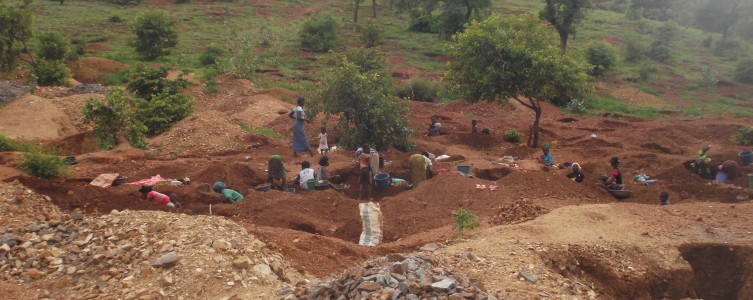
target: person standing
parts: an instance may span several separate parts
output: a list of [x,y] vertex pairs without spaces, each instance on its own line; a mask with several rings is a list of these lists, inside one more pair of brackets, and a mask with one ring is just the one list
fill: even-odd
[[321,132],[318,137],[319,137],[319,145],[318,149],[320,152],[321,156],[326,156],[328,152],[329,149],[328,144],[328,137],[326,127],[322,126],[321,128]]
[[371,183],[373,175],[372,170],[370,166],[371,158],[370,148],[366,143],[360,148],[363,150],[359,157],[358,155],[359,176],[359,193],[358,200],[362,199],[363,190],[368,188],[368,197],[371,198],[371,189],[372,191]]
[[294,119],[293,130],[293,139],[292,141],[293,155],[297,157],[297,152],[308,152],[313,157],[313,152],[309,144],[307,136],[305,131],[305,127],[304,122],[310,123],[310,120],[305,118],[305,112],[302,107],[305,103],[305,98],[299,96],[296,101],[297,105],[290,114],[290,118]]

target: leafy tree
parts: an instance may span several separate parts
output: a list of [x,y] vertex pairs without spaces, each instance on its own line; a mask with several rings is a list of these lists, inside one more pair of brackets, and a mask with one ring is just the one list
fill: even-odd
[[180,77],[175,81],[165,79],[167,69],[166,67],[154,68],[150,68],[143,65],[139,65],[129,70],[129,82],[127,86],[128,91],[132,92],[137,96],[143,99],[149,99],[154,95],[166,92],[171,95],[177,94],[182,90],[187,87],[188,83]]
[[384,149],[391,146],[411,145],[408,140],[409,132],[406,128],[405,108],[392,96],[393,80],[386,67],[386,62],[375,49],[348,50],[345,54],[333,54],[329,59],[329,68],[325,74],[319,94],[319,98],[323,99],[321,105],[325,113],[339,116],[343,139],[341,142],[347,147],[353,148],[365,142],[375,145],[378,149]]
[[179,94],[172,94],[167,91],[164,91],[158,94],[153,94],[148,100],[144,99],[136,99],[136,103],[137,117],[141,123],[147,126],[149,134],[158,134],[164,132],[177,122],[189,115],[192,109],[193,101],[185,95]]
[[58,33],[54,32],[47,32],[40,34],[37,38],[39,42],[38,48],[38,52],[39,56],[43,59],[52,60],[61,60],[65,59],[67,54],[71,51],[72,48],[69,40],[62,35]]
[[110,149],[125,141],[129,142],[132,145],[141,148],[146,148],[146,137],[147,127],[142,124],[137,118],[134,107],[131,104],[131,100],[126,94],[124,89],[120,88],[116,88],[109,91],[105,98],[101,100],[90,99],[85,102],[82,113],[84,117],[83,124],[93,124],[94,127],[93,134],[98,140],[100,147],[104,149]]
[[371,20],[366,23],[358,27],[358,28],[361,33],[362,37],[361,37],[365,47],[369,48],[377,46],[381,38],[382,34],[382,30],[376,22]]
[[175,25],[167,14],[163,11],[152,10],[144,13],[136,18],[131,28],[136,37],[132,44],[136,51],[142,55],[145,60],[153,60],[161,56],[169,54],[171,48],[175,47],[178,42],[178,32]]
[[657,61],[665,63],[671,62],[673,57],[672,53],[673,43],[675,41],[677,33],[677,27],[674,22],[665,22],[662,26],[658,28],[658,33],[652,43],[648,53],[651,58]]
[[748,59],[737,65],[735,72],[735,77],[734,77],[736,81],[744,83],[753,84],[753,60]]
[[750,4],[746,4],[744,0],[709,0],[699,8],[695,14],[695,20],[702,29],[708,31],[722,34],[721,45],[726,42],[732,27],[736,25],[741,18],[747,14],[747,9],[750,8]]
[[[33,22],[31,12],[28,6],[31,0],[26,0],[19,3],[10,4],[0,1],[0,72],[6,73],[12,71],[16,65],[20,53],[24,52],[29,53],[29,50],[26,44],[28,40],[32,37],[32,26]],[[33,56],[30,63],[34,64]]]
[[539,14],[540,18],[547,21],[555,28],[559,35],[561,52],[564,55],[566,51],[569,35],[576,33],[576,27],[582,20],[585,16],[587,10],[592,8],[591,0],[545,0],[546,4],[544,8]]
[[411,30],[421,32],[433,32],[448,37],[457,32],[461,31],[464,25],[472,20],[474,14],[480,11],[491,7],[491,0],[396,0],[396,7],[401,10],[409,12],[411,16]]
[[251,80],[256,68],[259,64],[259,60],[257,54],[257,44],[256,39],[251,35],[243,32],[232,36],[227,42],[226,54],[223,59],[220,60],[220,65],[223,70],[238,78],[247,79]]
[[319,14],[307,19],[304,23],[299,33],[301,40],[301,46],[311,51],[318,52],[326,52],[338,44],[338,31],[340,26],[336,19],[331,14]]
[[36,83],[42,86],[58,86],[67,85],[71,74],[70,69],[60,60],[53,60],[41,59],[37,61],[37,65],[32,67],[33,76],[29,76],[36,78]]
[[632,0],[630,7],[631,10],[642,10],[644,13],[652,11],[658,11],[659,15],[658,19],[662,21],[666,21],[671,19],[671,14],[672,8],[676,6],[678,0]]
[[598,76],[602,73],[600,67],[604,69],[610,69],[615,64],[616,60],[616,50],[612,46],[605,42],[596,42],[590,44],[586,50],[587,59],[590,64],[594,65],[594,70],[593,68],[592,73]]
[[466,94],[466,101],[475,102],[481,100],[492,101],[511,98],[534,112],[534,119],[528,141],[528,146],[537,147],[539,136],[539,123],[542,112],[541,102],[547,101],[551,102],[559,98],[581,98],[590,91],[586,84],[587,77],[583,67],[570,57],[562,56],[555,44],[548,28],[533,18],[525,16],[504,16],[494,15],[482,22],[474,22],[463,32],[455,36],[456,42],[450,47],[451,59],[446,79],[452,90]]

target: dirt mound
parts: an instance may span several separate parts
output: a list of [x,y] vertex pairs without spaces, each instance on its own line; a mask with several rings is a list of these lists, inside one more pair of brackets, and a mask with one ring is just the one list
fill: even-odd
[[71,70],[73,78],[82,83],[100,83],[104,81],[106,76],[128,67],[128,65],[115,61],[98,57],[84,57],[77,60],[66,63]]
[[78,134],[72,135],[51,143],[50,146],[59,150],[61,155],[78,155],[95,152],[100,150],[98,143],[95,137],[91,136],[90,132],[83,132]]
[[0,108],[0,131],[6,136],[13,139],[40,140],[54,140],[81,132],[74,126],[74,122],[60,107],[49,100],[32,95],[26,95],[21,98],[14,101]]
[[59,208],[52,203],[50,197],[34,193],[32,190],[24,186],[17,181],[9,183],[0,182],[0,212],[3,216],[0,220],[0,228],[12,229],[31,220],[37,220],[42,221],[59,218],[60,214]]
[[279,100],[267,95],[258,95],[250,98],[251,104],[244,109],[234,114],[233,117],[239,120],[239,122],[247,124],[252,128],[256,128],[265,126],[273,121],[282,115],[287,115],[293,108],[293,106],[280,100]]
[[543,207],[536,205],[531,201],[527,199],[522,200],[503,206],[492,219],[492,223],[496,225],[509,224],[513,224],[523,222],[534,219],[539,216],[547,213],[550,211]]
[[485,149],[495,147],[499,147],[503,143],[504,139],[500,136],[492,134],[474,133],[454,133],[450,134],[444,135],[436,139],[441,142],[449,143],[454,144],[466,145],[474,149]]
[[225,219],[212,217],[186,217],[175,213],[114,211],[110,214],[89,219],[80,214],[66,215],[52,221],[29,224],[5,234],[8,259],[2,261],[2,276],[7,280],[31,281],[44,283],[77,280],[77,284],[43,291],[46,297],[79,299],[102,298],[131,298],[155,295],[171,298],[181,296],[217,298],[229,294],[270,298],[285,282],[296,282],[301,276],[283,261],[281,256],[273,252],[238,225]]
[[208,155],[219,155],[238,152],[243,150],[245,146],[241,139],[245,132],[239,126],[230,121],[228,115],[215,111],[204,111],[206,112],[196,113],[182,120],[176,124],[169,131],[150,140],[149,145],[150,149],[156,151],[159,156],[190,157],[196,157]]

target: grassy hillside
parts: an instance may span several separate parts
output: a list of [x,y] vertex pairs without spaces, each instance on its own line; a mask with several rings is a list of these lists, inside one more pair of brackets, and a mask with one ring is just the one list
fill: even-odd
[[[132,36],[128,25],[138,14],[148,10],[161,9],[167,10],[180,29],[180,42],[171,54],[154,62],[197,74],[206,80],[217,73],[198,64],[198,57],[209,44],[224,46],[229,39],[243,35],[272,41],[269,46],[259,46],[259,68],[272,69],[272,72],[257,74],[253,81],[264,87],[280,86],[303,92],[311,89],[321,69],[320,57],[327,54],[307,53],[299,47],[298,31],[305,17],[313,14],[330,13],[340,19],[342,43],[338,50],[348,46],[360,46],[360,36],[352,22],[352,1],[335,0],[265,1],[242,0],[237,2],[197,2],[177,4],[161,0],[159,4],[149,4],[120,6],[99,1],[66,1],[63,6],[57,2],[37,1],[33,4],[36,31],[60,31],[80,44],[99,43],[84,56],[99,56],[129,64],[143,63],[128,44]],[[569,55],[581,56],[590,41],[601,40],[610,43],[619,51],[619,62],[615,69],[592,81],[598,90],[587,105],[594,110],[607,110],[647,117],[659,117],[665,115],[697,115],[709,113],[722,113],[740,116],[753,116],[750,99],[753,94],[752,87],[730,83],[735,65],[744,57],[723,57],[715,55],[712,50],[701,46],[704,39],[712,35],[693,28],[678,26],[672,51],[673,57],[670,63],[659,63],[648,59],[631,63],[625,61],[625,48],[630,39],[650,45],[662,23],[650,20],[631,21],[619,13],[594,9],[569,43]],[[409,73],[413,77],[426,77],[437,81],[444,72],[447,58],[444,54],[447,42],[433,34],[409,32],[407,16],[385,7],[379,7],[377,21],[384,30],[384,38],[380,46],[395,74]],[[491,10],[500,14],[537,13],[543,5],[543,1],[497,1]],[[664,100],[659,104],[631,103],[609,91],[631,87]],[[704,85],[699,68],[707,66],[710,76],[722,81],[721,85]],[[361,9],[360,21],[371,19],[370,3],[364,3]],[[751,49],[747,41],[742,47]],[[445,100],[454,97],[445,94]]]

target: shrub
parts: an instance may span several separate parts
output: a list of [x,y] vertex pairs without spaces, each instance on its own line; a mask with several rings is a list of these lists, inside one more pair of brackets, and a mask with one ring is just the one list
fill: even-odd
[[736,141],[742,145],[753,145],[753,127],[743,127],[734,136]]
[[439,84],[433,81],[428,80],[424,78],[414,78],[407,84],[402,86],[398,92],[396,96],[406,99],[423,102],[435,102],[439,89]]
[[702,41],[701,45],[706,48],[710,48],[712,46],[713,42],[713,36],[710,36],[708,37]]
[[365,47],[369,48],[374,47],[378,45],[381,39],[382,35],[382,30],[378,24],[374,20],[370,20],[363,24],[359,28],[361,35],[362,42],[363,42]]
[[638,39],[629,38],[626,42],[626,51],[625,60],[629,62],[637,62],[642,60],[646,55],[648,51],[646,45]]
[[36,79],[36,83],[42,86],[58,86],[67,85],[70,77],[71,71],[62,61],[56,60],[52,60],[38,59],[36,65],[33,69],[33,75]]
[[152,95],[148,100],[144,99],[136,99],[136,116],[140,123],[146,125],[148,134],[158,134],[164,132],[177,122],[189,115],[192,109],[193,101],[185,95],[179,94],[170,94],[167,90],[161,93]]
[[308,18],[304,23],[299,33],[301,40],[301,46],[311,51],[318,52],[326,52],[338,44],[338,30],[340,25],[332,15],[328,14],[319,14]]
[[140,123],[135,115],[135,111],[131,104],[131,100],[126,94],[124,89],[120,88],[116,88],[109,91],[104,100],[89,99],[84,103],[83,112],[83,124],[94,124],[94,129],[92,133],[97,139],[101,148],[110,149],[117,145],[123,139],[127,140],[131,145],[144,149],[146,148],[146,137],[147,127]]
[[256,135],[261,135],[267,137],[277,139],[281,139],[285,137],[274,131],[273,129],[265,127],[259,127],[254,131]]
[[0,151],[12,151],[16,150],[16,144],[13,140],[9,138],[4,135],[0,134]]
[[258,43],[263,46],[269,46],[273,44],[274,42],[278,40],[278,39],[275,32],[269,24],[265,22],[259,26],[258,33],[258,39],[259,39]]
[[132,44],[136,51],[145,59],[152,60],[164,55],[169,54],[171,48],[175,47],[178,42],[178,32],[175,25],[167,14],[163,11],[158,11],[148,11],[137,17],[131,28],[136,37]]
[[718,73],[718,71],[715,75],[713,71],[709,66],[705,65],[701,65],[703,66],[698,67],[699,77],[699,85],[702,86],[714,86],[717,84],[718,80],[716,76]]
[[209,45],[205,51],[200,55],[199,60],[200,64],[204,66],[211,65],[216,65],[219,59],[224,53],[224,49],[221,48],[215,45]]
[[753,60],[748,59],[738,64],[736,68],[734,79],[739,82],[744,83],[749,83],[747,84],[753,83]]
[[639,69],[639,77],[642,81],[646,82],[650,81],[654,78],[654,74],[659,71],[658,70],[655,65],[651,64],[642,64],[640,68]]
[[64,160],[57,156],[45,154],[38,152],[30,152],[24,154],[19,163],[19,166],[28,173],[38,177],[50,179],[65,175],[65,171],[67,170],[67,165]]
[[467,208],[459,207],[457,211],[452,214],[452,218],[454,222],[453,228],[457,233],[457,237],[459,238],[463,237],[465,230],[472,230],[479,226],[479,220],[478,216],[471,211],[466,209]]
[[259,63],[256,51],[256,44],[254,41],[253,36],[246,34],[241,34],[235,36],[228,41],[227,55],[225,57],[221,62],[221,68],[235,77],[245,79],[252,79],[256,67]]
[[651,58],[657,61],[664,63],[670,63],[673,58],[670,45],[664,42],[657,40],[652,44],[648,54]]
[[438,33],[439,23],[438,17],[434,15],[430,12],[423,10],[416,10],[411,13],[411,18],[409,28],[410,31],[428,33]]
[[573,98],[566,104],[565,109],[571,113],[576,114],[584,114],[587,112],[586,108],[585,101],[579,99]]
[[69,52],[71,52],[72,47],[68,39],[62,35],[58,33],[52,32],[46,32],[38,35],[38,47],[39,57],[43,59],[50,60],[63,60]]
[[588,62],[595,66],[592,72],[596,77],[602,74],[600,68],[607,69],[611,69],[614,65],[616,61],[616,52],[614,48],[610,45],[604,42],[596,42],[589,45],[586,51],[587,57]]
[[522,134],[518,131],[514,129],[510,129],[512,130],[509,130],[504,133],[504,137],[508,142],[519,143],[522,141]]
[[151,68],[143,65],[139,65],[129,70],[129,82],[127,86],[128,90],[134,93],[139,97],[145,99],[150,99],[153,95],[165,92],[169,94],[177,94],[189,84],[180,77],[176,80],[168,80],[164,78],[167,68],[163,67],[157,68]]
[[119,23],[124,21],[124,20],[120,15],[116,14],[111,14],[108,18],[108,22],[115,23]]

